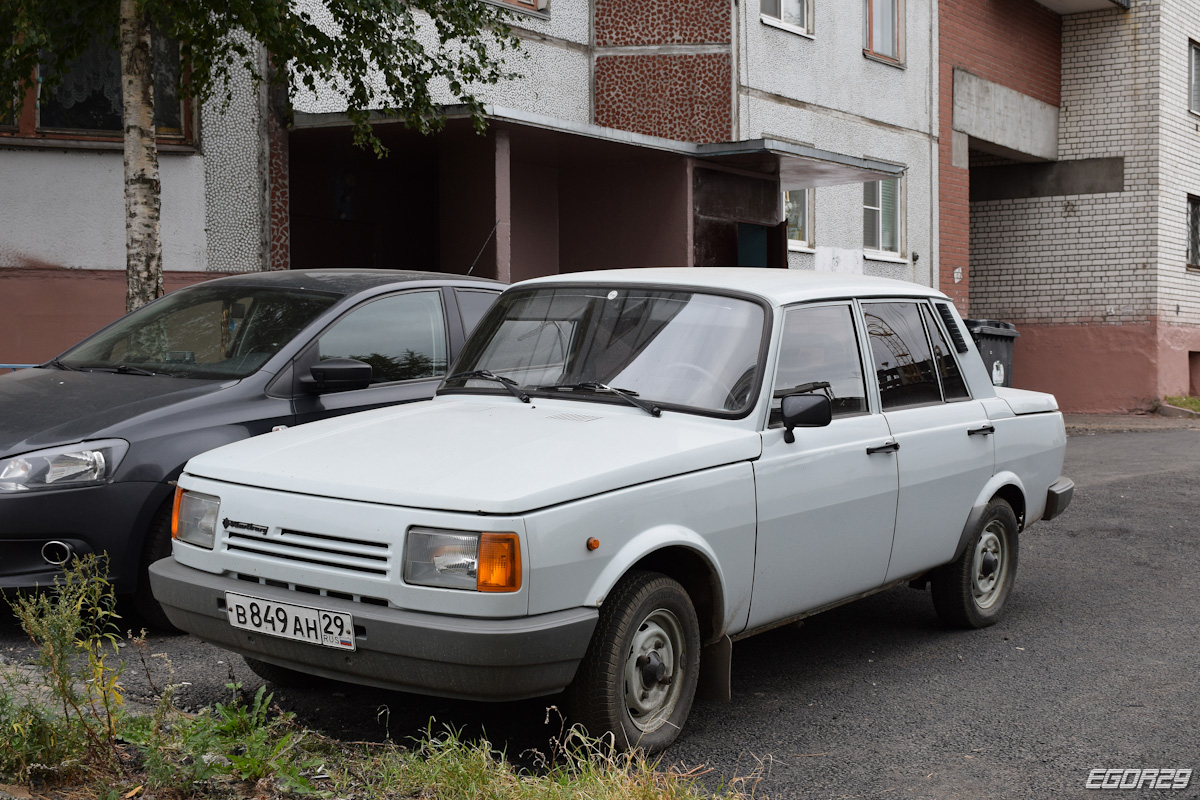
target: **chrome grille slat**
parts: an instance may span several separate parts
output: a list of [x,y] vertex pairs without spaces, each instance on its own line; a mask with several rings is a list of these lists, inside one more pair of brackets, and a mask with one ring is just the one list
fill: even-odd
[[386,576],[390,571],[391,556],[389,543],[356,540],[338,536],[287,529],[264,536],[245,533],[235,529],[226,529],[226,547],[232,552],[238,552],[279,561],[321,566],[356,575]]

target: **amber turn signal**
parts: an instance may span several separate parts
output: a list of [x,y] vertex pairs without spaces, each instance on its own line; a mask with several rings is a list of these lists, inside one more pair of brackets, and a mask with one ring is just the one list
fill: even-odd
[[483,592],[514,592],[519,590],[521,585],[521,571],[519,537],[516,533],[490,533],[486,532],[481,534],[479,542],[477,577],[477,590]]
[[601,545],[598,539],[594,537],[587,539],[586,546],[588,551],[595,551]]
[[171,533],[172,539],[178,538],[179,516],[180,506],[183,494],[183,489],[177,486],[175,490],[172,509],[171,522]]

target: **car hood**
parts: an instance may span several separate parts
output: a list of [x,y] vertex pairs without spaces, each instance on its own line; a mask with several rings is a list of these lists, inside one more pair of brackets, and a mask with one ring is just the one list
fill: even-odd
[[110,436],[123,437],[135,426],[128,424],[145,413],[216,391],[226,384],[215,381],[94,372],[81,372],[34,368],[19,370],[0,377],[0,457],[45,447]]
[[659,479],[759,457],[762,443],[758,433],[713,420],[670,412],[656,418],[638,409],[577,401],[537,400],[528,405],[506,399],[443,397],[427,403],[369,411],[235,443],[194,457],[185,468],[186,473],[217,480],[305,494],[393,505],[475,513],[516,514]]

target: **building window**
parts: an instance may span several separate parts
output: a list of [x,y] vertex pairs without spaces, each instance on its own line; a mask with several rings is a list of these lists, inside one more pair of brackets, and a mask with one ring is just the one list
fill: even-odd
[[900,232],[900,193],[899,178],[864,183],[863,217],[864,245],[865,250],[898,255],[901,251]]
[[[97,37],[81,55],[73,61],[54,88],[49,90],[31,90],[24,101],[27,108],[36,101],[37,114],[23,114],[19,120],[12,114],[11,107],[0,110],[0,124],[17,128],[17,135],[43,135],[54,138],[122,139],[123,104],[120,59],[119,53],[106,37]],[[151,34],[155,63],[154,95],[156,136],[161,139],[184,139],[188,105],[181,100],[178,89],[180,59],[178,42],[155,33]],[[49,65],[42,65],[36,86],[51,75]]]
[[902,0],[864,0],[864,52],[873,55],[896,61],[900,61],[900,12]]
[[1200,270],[1200,197],[1188,196],[1188,222],[1187,227],[1188,237],[1187,264],[1189,268]]
[[549,12],[549,0],[487,0],[497,5],[512,6],[528,11],[533,11],[547,13]]
[[1200,114],[1200,45],[1196,42],[1190,42],[1189,51],[1190,73],[1190,78],[1189,107],[1192,112]]
[[783,200],[787,225],[787,235],[789,249],[804,249],[811,248],[813,243],[812,228],[812,190],[803,189],[783,191]]
[[805,33],[811,33],[810,21],[811,17],[810,0],[761,0],[761,16],[768,21],[776,21]]

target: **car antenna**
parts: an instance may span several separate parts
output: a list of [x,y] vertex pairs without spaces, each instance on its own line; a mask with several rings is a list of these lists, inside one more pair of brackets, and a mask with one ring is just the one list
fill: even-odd
[[500,219],[497,219],[494,225],[480,250],[468,271],[465,275],[472,275],[473,270],[493,236],[500,223]]

